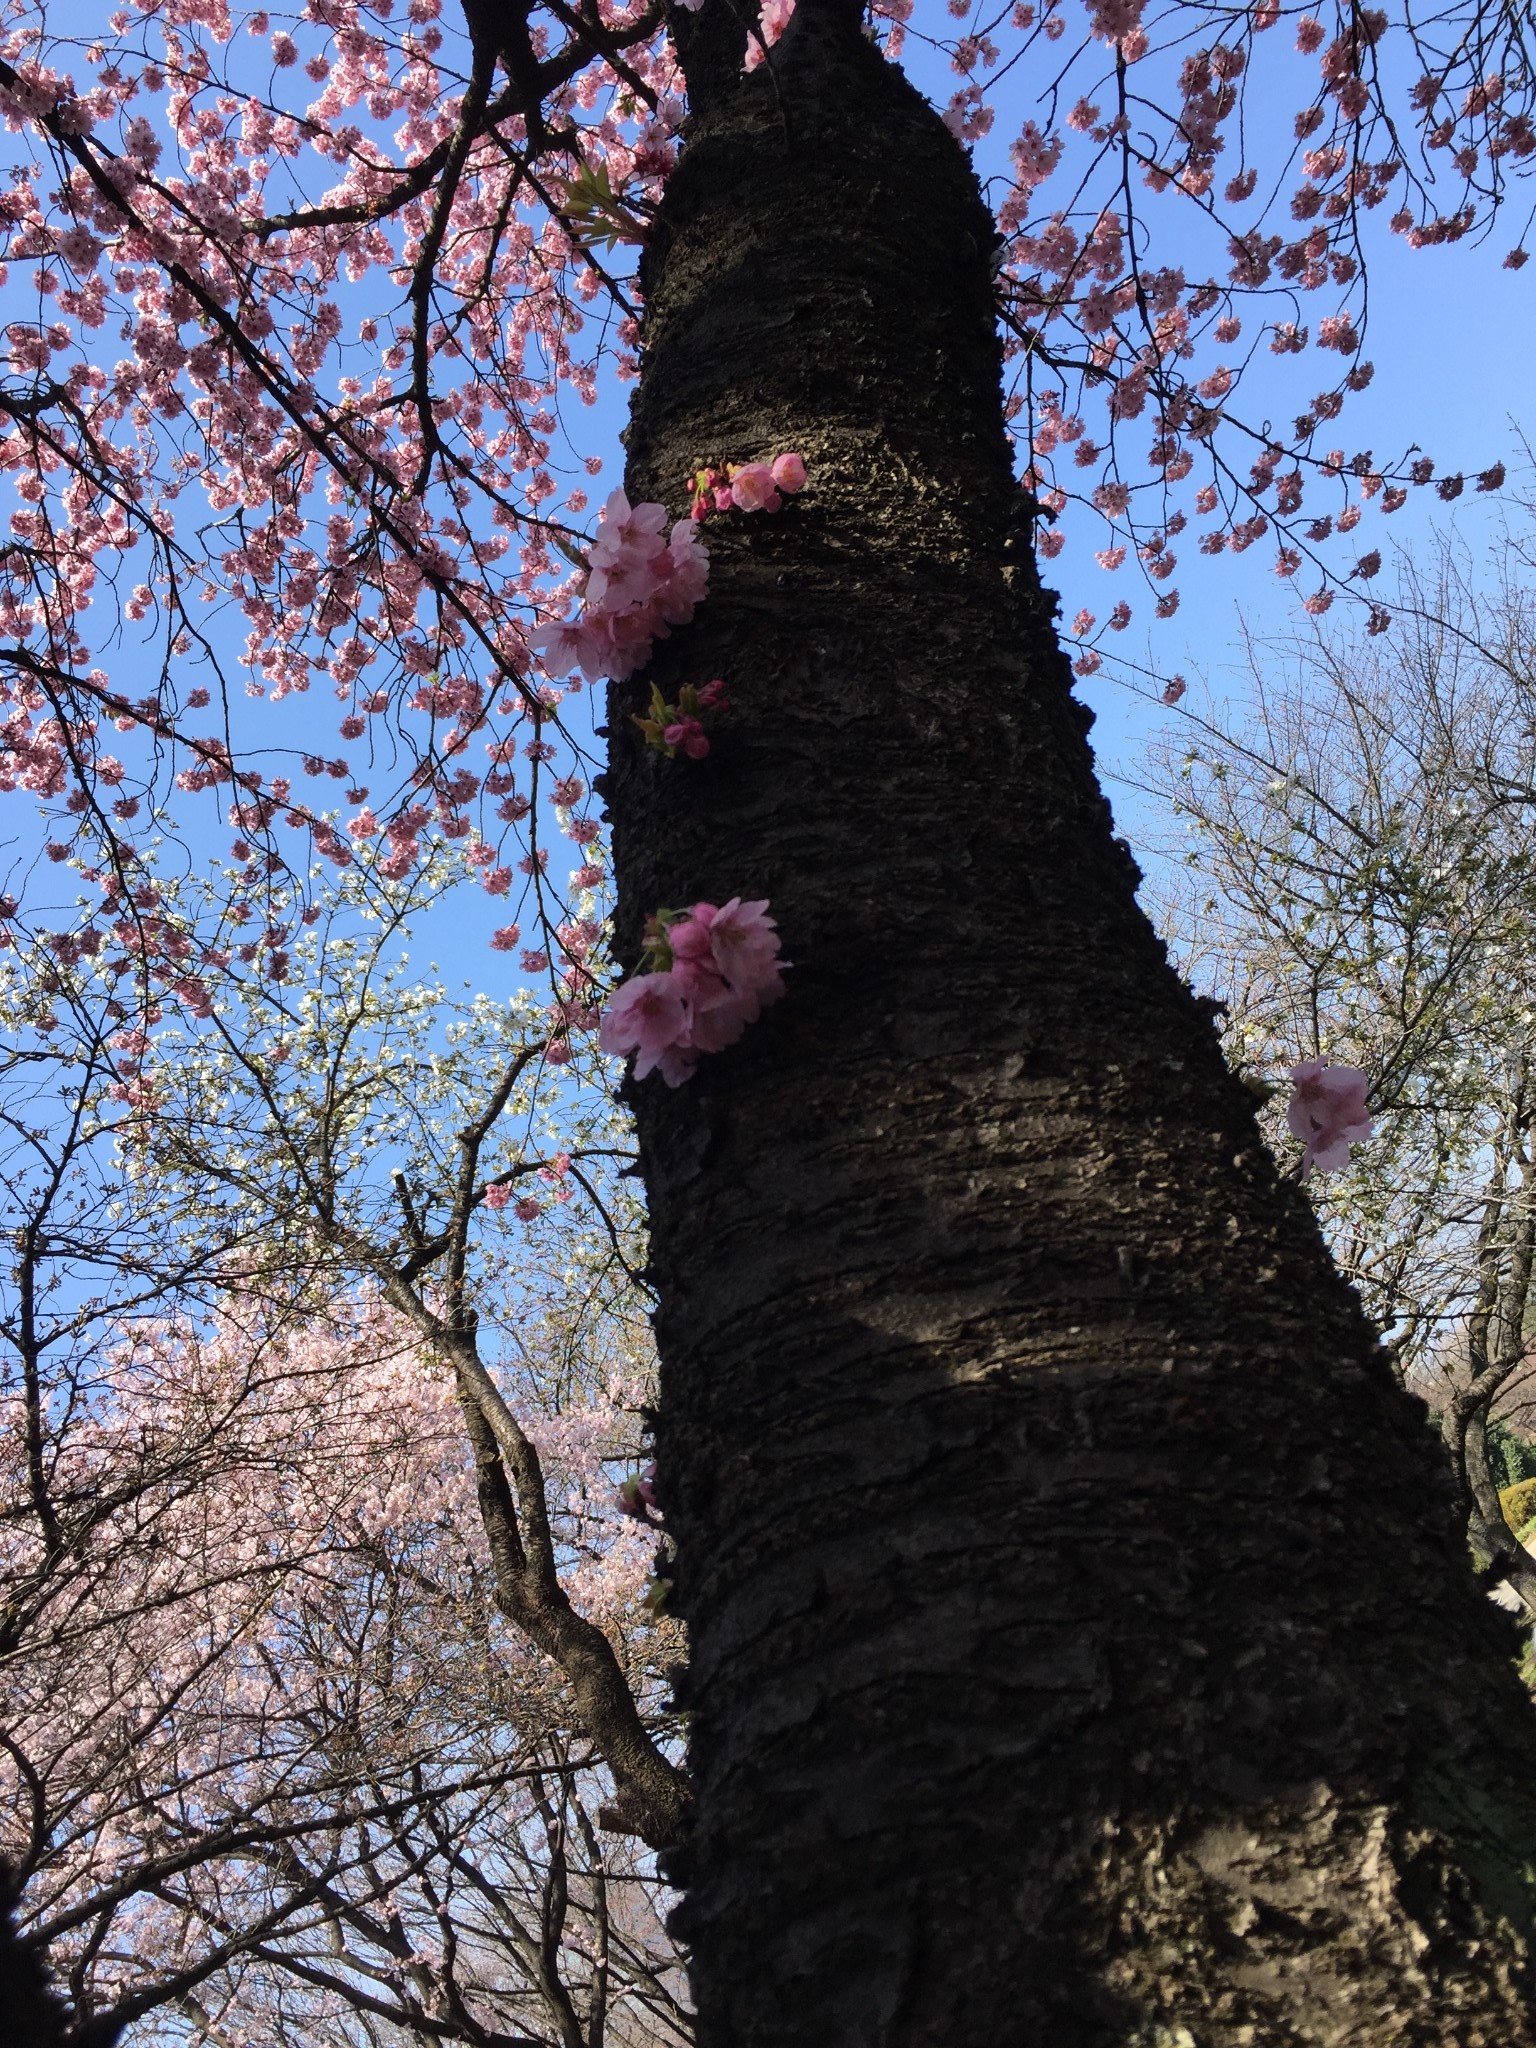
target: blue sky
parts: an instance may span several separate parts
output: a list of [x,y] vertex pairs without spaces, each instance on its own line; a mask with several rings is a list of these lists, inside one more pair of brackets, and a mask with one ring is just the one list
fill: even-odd
[[[1390,549],[1428,550],[1437,532],[1453,534],[1476,553],[1493,541],[1505,519],[1518,526],[1523,517],[1518,500],[1536,485],[1520,436],[1536,422],[1528,397],[1536,270],[1501,268],[1505,239],[1496,235],[1490,245],[1410,250],[1399,238],[1380,237],[1373,257],[1370,355],[1377,368],[1371,389],[1352,400],[1339,438],[1383,452],[1419,440],[1442,471],[1475,470],[1502,459],[1510,470],[1504,492],[1488,498],[1468,491],[1449,507],[1429,491],[1413,491],[1400,513],[1363,522],[1352,539],[1382,549],[1387,561],[1377,585],[1388,595],[1394,575]],[[1257,641],[1283,640],[1310,626],[1299,600],[1316,582],[1275,577],[1272,549],[1260,544],[1242,555],[1205,558],[1186,548],[1178,563],[1182,602],[1177,618],[1140,634],[1128,628],[1126,654],[1164,675],[1178,671],[1190,681],[1192,701],[1240,703],[1247,674],[1244,625]],[[1174,716],[1105,672],[1078,687],[1101,715],[1094,739],[1106,768],[1133,770],[1150,733],[1166,731]],[[1056,565],[1066,613],[1101,596],[1112,580],[1097,570],[1087,550],[1069,548]],[[1134,839],[1145,816],[1133,793],[1116,787],[1114,800]],[[1341,631],[1351,627],[1353,608],[1337,604],[1327,622]]]
[[[1536,296],[1536,266],[1507,271],[1502,259],[1521,239],[1530,203],[1519,191],[1482,240],[1416,250],[1386,229],[1390,203],[1368,218],[1369,315],[1363,354],[1376,368],[1370,388],[1350,397],[1331,439],[1351,453],[1368,448],[1383,462],[1417,444],[1436,461],[1436,475],[1466,471],[1469,487],[1453,506],[1420,488],[1388,518],[1372,509],[1352,535],[1329,543],[1326,558],[1341,576],[1366,549],[1380,548],[1385,562],[1374,591],[1390,596],[1396,550],[1429,550],[1437,533],[1453,534],[1476,554],[1485,549],[1505,520],[1521,523],[1520,496],[1536,489],[1521,434],[1536,421],[1526,397]],[[1077,686],[1099,714],[1094,740],[1122,828],[1135,841],[1160,837],[1164,820],[1134,785],[1148,741],[1178,723],[1155,699],[1162,678],[1178,672],[1188,680],[1190,707],[1240,707],[1249,671],[1244,629],[1255,642],[1282,642],[1312,628],[1300,601],[1320,583],[1310,566],[1288,582],[1275,575],[1272,537],[1239,555],[1201,556],[1196,519],[1176,544],[1181,607],[1172,621],[1153,621],[1149,587],[1128,570],[1107,575],[1092,558],[1110,539],[1105,524],[1074,505],[1065,513],[1066,549],[1041,573],[1061,594],[1064,625],[1084,606],[1103,618],[1119,597],[1133,603],[1133,624],[1105,647],[1105,668]],[[1285,160],[1296,110],[1316,88],[1318,60],[1295,51],[1293,23],[1254,40],[1242,118],[1251,164],[1270,167]],[[1300,358],[1261,357],[1235,408],[1257,425],[1266,414],[1282,428],[1341,367],[1314,347]],[[1146,219],[1171,238],[1155,247],[1153,263],[1183,263],[1191,277],[1225,274],[1221,243],[1200,235],[1191,209],[1150,201]],[[973,153],[983,178],[1006,167],[1005,148],[1031,110],[1022,80],[997,95],[997,125]],[[903,64],[928,95],[942,105],[961,81],[937,53],[910,42]],[[1502,494],[1476,496],[1469,478],[1500,460],[1509,470]],[[1325,623],[1337,633],[1351,632],[1364,613],[1340,599]],[[1303,319],[1334,311],[1343,295],[1324,289],[1302,302]],[[1237,168],[1234,133],[1221,175]],[[1054,179],[1041,189],[1041,201],[1058,204]],[[1252,312],[1245,315],[1246,341],[1259,330]],[[934,11],[915,17],[932,27]]]

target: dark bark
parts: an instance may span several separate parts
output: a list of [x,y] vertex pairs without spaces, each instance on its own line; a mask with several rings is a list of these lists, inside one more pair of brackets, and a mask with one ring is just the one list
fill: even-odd
[[0,2012],[11,2048],[64,2048],[69,2037],[66,2011],[57,1997],[40,1953],[18,1933],[14,1918],[18,1889],[11,1867],[0,1859]]
[[653,907],[768,895],[794,964],[788,998],[682,1090],[635,1086],[661,1305],[660,1489],[678,1549],[676,1601],[691,1627],[695,1826],[678,1859],[704,2048],[1151,2047],[1325,2043],[1511,2048],[1536,2041],[1526,2002],[1533,1726],[1512,1670],[1514,1630],[1475,1592],[1438,1450],[1324,1251],[1301,1194],[1280,1182],[1210,1028],[1139,913],[1049,621],[1008,554],[1013,494],[989,287],[992,230],[961,148],[861,35],[852,0],[804,0],[770,67],[710,93],[669,189],[647,261],[646,356],[629,438],[631,492],[683,508],[683,476],[700,461],[804,453],[812,484],[785,512],[711,524],[712,590],[694,625],[658,649],[662,689],[723,674],[734,706],[707,762],[668,761],[639,743],[640,678],[612,691],[610,782],[625,959]]

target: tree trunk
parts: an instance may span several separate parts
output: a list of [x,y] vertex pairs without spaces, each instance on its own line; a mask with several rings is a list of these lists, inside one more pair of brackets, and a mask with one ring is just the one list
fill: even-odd
[[675,1603],[689,1624],[695,1826],[676,1857],[704,2048],[1227,2048],[1234,2044],[1533,2044],[1526,1950],[1536,1748],[1511,1625],[1475,1592],[1437,1446],[1328,1259],[1301,1193],[1280,1181],[1211,1029],[1132,900],[1137,876],[1093,779],[1083,712],[1018,542],[989,278],[995,237],[961,146],[861,34],[855,0],[804,0],[772,63],[742,79],[724,5],[698,15],[688,55],[695,120],[648,252],[645,358],[629,439],[631,492],[681,508],[684,475],[702,461],[804,453],[811,486],[781,513],[712,522],[710,598],[653,665],[665,694],[721,674],[734,704],[705,763],[648,752],[631,722],[647,685],[613,689],[611,776],[624,959],[656,906],[768,896],[793,963],[787,999],[681,1089],[635,1085],[659,1290],[661,1499],[678,1544]]
[[19,1890],[12,1865],[0,1858],[0,2012],[9,2030],[4,2038],[15,2048],[64,2048],[68,2038],[68,2022],[38,1951],[19,1935],[14,1921]]

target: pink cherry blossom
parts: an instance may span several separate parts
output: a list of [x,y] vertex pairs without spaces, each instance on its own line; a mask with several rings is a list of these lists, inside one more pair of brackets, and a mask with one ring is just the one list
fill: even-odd
[[602,1018],[599,1041],[609,1054],[637,1053],[636,1078],[657,1070],[672,1087],[691,1077],[700,1055],[722,1051],[739,1040],[747,1027],[784,994],[778,935],[765,900],[749,902],[733,899],[722,907],[701,901],[685,914],[663,912],[654,922],[647,950],[657,966],[630,979],[616,992]]
[[692,519],[678,519],[667,534],[666,509],[657,502],[632,506],[624,492],[616,489],[604,504],[591,550],[582,610],[573,618],[534,631],[528,642],[548,674],[567,674],[575,666],[589,682],[606,675],[622,681],[648,659],[654,640],[689,622],[708,587],[708,556]]
[[735,897],[718,909],[703,903],[694,906],[693,919],[707,930],[711,954],[719,972],[743,997],[754,997],[764,1006],[783,993],[779,958],[780,943],[774,919],[767,915],[767,899],[747,903]]
[[699,977],[699,989],[690,1006],[689,1046],[697,1053],[719,1052],[738,1042],[749,1023],[755,1022],[762,1006],[756,996],[745,990],[733,988],[717,977]]
[[796,0],[763,0],[759,17],[757,34],[750,38],[743,68],[751,72],[763,61],[763,46],[771,47],[778,42],[794,13]]
[[690,1019],[687,1001],[675,976],[666,971],[633,977],[616,994],[605,1011],[600,1029],[600,1042],[604,1051],[613,1054],[637,1053],[636,1074],[640,1079],[654,1069],[669,1050],[685,1044]]
[[1325,1056],[1300,1063],[1289,1071],[1293,1092],[1287,1111],[1287,1124],[1293,1135],[1304,1142],[1303,1173],[1340,1170],[1348,1164],[1351,1145],[1370,1139],[1374,1130],[1367,1106],[1368,1079],[1364,1072],[1351,1066],[1330,1064]]
[[685,716],[664,728],[665,743],[670,747],[679,749],[693,759],[703,759],[710,753],[710,742],[701,723],[696,717]]
[[708,1004],[725,991],[727,986],[717,966],[707,925],[693,915],[672,923],[667,930],[666,937],[673,961],[672,972],[678,986],[692,1005]]
[[632,508],[621,488],[612,493],[601,511],[599,533],[589,553],[591,571],[587,589],[587,605],[595,610],[618,611],[631,604],[647,602],[660,578],[654,563],[666,550],[666,509],[660,504],[646,503]]
[[687,623],[696,607],[704,599],[708,584],[708,556],[691,521],[683,518],[673,524],[662,576],[658,586],[658,599],[663,617],[669,624],[678,625]]
[[730,486],[735,509],[748,513],[761,510],[776,511],[782,503],[772,470],[763,463],[750,463],[732,469]]
[[787,452],[778,456],[771,466],[771,475],[774,483],[785,495],[796,495],[803,489],[807,479],[806,467],[799,453]]

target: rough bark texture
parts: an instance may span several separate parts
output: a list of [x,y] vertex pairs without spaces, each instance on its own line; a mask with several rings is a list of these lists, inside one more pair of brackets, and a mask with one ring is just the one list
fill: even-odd
[[667,761],[639,743],[640,678],[613,690],[611,778],[625,954],[656,905],[768,895],[793,962],[790,997],[682,1090],[636,1086],[660,1300],[662,1501],[678,1542],[677,1603],[690,1624],[696,1825],[678,1857],[704,2048],[1279,2048],[1282,2043],[1513,2048],[1534,2042],[1526,1952],[1536,1748],[1509,1624],[1475,1593],[1436,1444],[1327,1259],[1301,1194],[1280,1182],[1208,1024],[1134,905],[1135,868],[1113,836],[1063,661],[1029,575],[1008,568],[1012,487],[988,280],[993,236],[962,149],[859,33],[852,0],[804,0],[772,64],[743,80],[715,59],[648,258],[646,356],[630,434],[630,488],[683,509],[683,475],[701,460],[804,452],[812,484],[784,513],[711,524],[712,591],[695,624],[657,652],[662,687],[725,675],[734,707],[707,762]]

